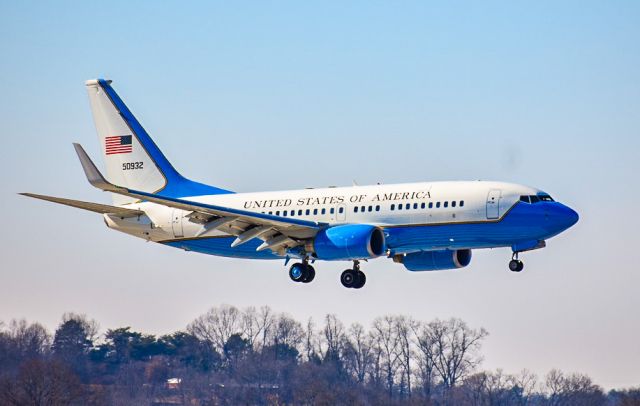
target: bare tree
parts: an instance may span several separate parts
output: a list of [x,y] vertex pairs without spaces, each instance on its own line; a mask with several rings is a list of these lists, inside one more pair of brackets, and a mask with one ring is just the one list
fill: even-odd
[[545,381],[546,390],[548,394],[549,404],[553,406],[576,405],[582,405],[586,406],[597,405],[603,405],[605,401],[604,393],[600,387],[594,384],[589,376],[582,374],[575,373],[566,375],[561,371],[554,369],[547,374]]
[[23,319],[19,320],[12,320],[9,325],[9,334],[15,346],[15,350],[22,359],[28,359],[37,357],[48,353],[51,343],[51,335],[41,324],[37,323],[28,324],[26,320]]
[[262,306],[259,313],[258,317],[258,321],[260,329],[262,333],[261,345],[266,346],[270,335],[271,335],[274,323],[274,316],[273,312],[269,306]]
[[249,345],[256,350],[255,346],[256,342],[262,333],[262,325],[260,321],[260,317],[255,307],[251,306],[245,309],[241,314],[242,331],[244,336],[247,340]]
[[328,314],[325,318],[325,324],[322,331],[326,345],[326,350],[325,359],[336,361],[340,361],[341,351],[341,344],[343,343],[344,331],[344,326],[335,314]]
[[447,321],[436,320],[428,324],[425,331],[433,345],[433,367],[445,388],[452,388],[475,369],[481,361],[479,353],[481,342],[488,334],[485,329],[474,330],[469,328],[463,320],[453,318]]
[[412,373],[411,369],[412,361],[414,357],[413,340],[413,332],[415,329],[416,322],[410,318],[403,316],[396,316],[394,324],[395,331],[398,341],[398,359],[402,370],[403,380],[406,384],[407,392],[408,396],[411,397],[411,377]]
[[81,388],[79,380],[65,365],[55,361],[47,361],[40,359],[32,359],[27,361],[22,365],[18,374],[13,380],[3,382],[0,389],[0,404],[15,405],[69,405],[81,396]]
[[206,313],[197,318],[187,326],[188,332],[199,338],[210,342],[220,351],[222,351],[227,340],[234,334],[239,334],[242,329],[242,320],[240,311],[235,306],[223,305],[218,308],[216,307],[212,308]]
[[280,314],[275,321],[273,331],[273,343],[276,345],[284,345],[289,346],[298,350],[300,349],[299,347],[302,342],[305,335],[304,331],[300,323],[288,315],[286,314]]
[[373,357],[373,351],[370,337],[366,332],[363,326],[358,323],[354,323],[349,328],[347,333],[344,338],[345,342],[343,345],[344,349],[344,358],[346,365],[348,371],[353,374],[358,383],[364,383],[366,377],[372,365]]
[[417,350],[415,355],[419,370],[421,384],[423,393],[425,397],[429,398],[431,395],[435,377],[435,361],[436,343],[432,339],[428,326],[422,323],[417,322],[412,326],[414,334],[414,338]]
[[399,340],[395,328],[395,319],[391,316],[384,316],[374,320],[372,327],[371,336],[380,358],[380,366],[383,371],[388,396],[392,398],[399,362],[398,352]]
[[520,398],[518,403],[523,406],[527,405],[532,396],[536,393],[536,389],[538,384],[538,380],[537,376],[533,373],[525,369],[524,369],[517,374],[511,376],[511,380],[513,388],[520,394]]
[[319,344],[315,329],[315,324],[312,318],[309,318],[306,325],[305,332],[305,340],[304,349],[307,361],[311,361],[319,357]]

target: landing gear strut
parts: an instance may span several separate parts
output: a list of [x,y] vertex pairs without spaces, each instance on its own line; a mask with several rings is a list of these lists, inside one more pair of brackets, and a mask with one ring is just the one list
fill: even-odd
[[351,288],[358,289],[362,288],[366,282],[366,277],[364,273],[360,270],[359,261],[356,260],[352,269],[348,269],[344,271],[341,275],[340,279],[343,286],[347,288]]
[[289,275],[291,279],[295,282],[310,283],[315,277],[315,270],[308,262],[308,258],[305,258],[302,263],[296,263],[292,264],[289,270]]
[[523,269],[524,265],[522,261],[518,259],[518,252],[514,252],[512,256],[512,260],[509,263],[509,269],[513,272],[521,272]]

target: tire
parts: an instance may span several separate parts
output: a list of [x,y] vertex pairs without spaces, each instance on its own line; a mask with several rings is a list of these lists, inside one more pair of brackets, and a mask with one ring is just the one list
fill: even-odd
[[290,267],[289,271],[289,275],[291,279],[295,282],[299,282],[304,281],[305,277],[307,273],[305,268],[303,264],[299,263],[295,263]]
[[315,270],[312,265],[307,265],[306,270],[306,276],[304,280],[302,281],[305,283],[309,283],[313,281],[315,277]]
[[356,282],[356,276],[353,270],[349,269],[346,269],[341,275],[340,280],[343,286],[347,288],[351,288],[354,287],[354,283]]
[[524,266],[522,261],[518,260],[511,260],[509,263],[509,269],[513,272],[521,272]]
[[360,289],[361,288],[365,285],[366,281],[366,276],[363,272],[358,270],[357,272],[356,270],[356,282],[355,282],[353,287],[356,289]]

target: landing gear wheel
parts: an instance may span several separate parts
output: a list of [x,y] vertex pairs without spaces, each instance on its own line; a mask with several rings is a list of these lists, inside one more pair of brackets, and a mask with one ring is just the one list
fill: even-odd
[[513,272],[521,272],[523,269],[524,265],[522,261],[520,260],[514,259],[509,262],[509,269]]
[[365,285],[366,281],[366,276],[362,271],[358,270],[356,272],[356,280],[354,284],[353,283],[353,288],[358,289],[362,288]]
[[351,288],[354,287],[354,283],[356,282],[356,276],[355,272],[351,269],[346,269],[341,275],[340,280],[343,286],[347,288]]
[[303,281],[305,283],[310,283],[315,277],[315,269],[310,265],[306,265],[306,275]]
[[289,271],[289,275],[291,279],[295,282],[301,282],[305,280],[308,274],[306,265],[301,263],[295,263],[290,267]]

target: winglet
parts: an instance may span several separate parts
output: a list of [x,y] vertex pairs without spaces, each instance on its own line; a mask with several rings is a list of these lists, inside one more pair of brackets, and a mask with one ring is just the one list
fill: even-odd
[[75,149],[88,181],[92,185],[97,188],[101,189],[105,191],[113,191],[119,188],[107,181],[97,168],[90,158],[81,145],[77,143],[73,143]]

